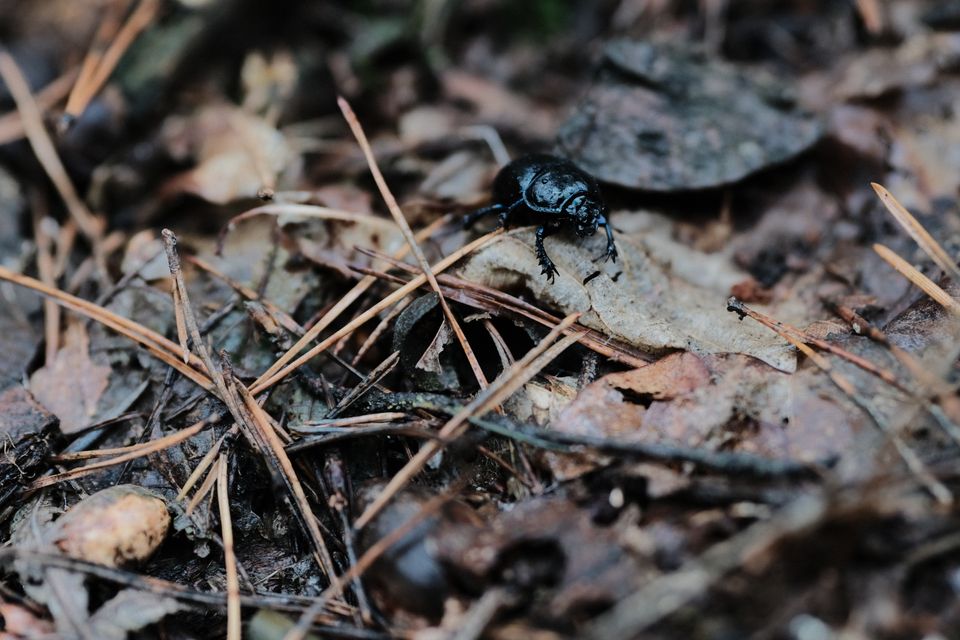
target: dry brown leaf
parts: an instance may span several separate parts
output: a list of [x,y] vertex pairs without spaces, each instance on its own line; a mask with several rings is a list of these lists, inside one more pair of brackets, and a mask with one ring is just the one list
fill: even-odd
[[[816,368],[808,365],[791,376],[778,372],[751,358],[735,355],[697,357],[690,354],[676,354],[638,370],[611,374],[586,387],[558,416],[551,428],[566,433],[635,442],[665,443],[683,446],[741,451],[769,457],[821,462],[850,450],[868,421]],[[561,455],[550,453],[544,459],[559,479],[570,479],[608,463],[611,458],[589,454]],[[621,389],[634,395],[630,398]]]
[[70,434],[89,424],[96,413],[98,402],[107,387],[111,371],[109,366],[95,363],[89,355],[89,338],[84,323],[77,322],[70,325],[65,332],[64,345],[58,352],[55,360],[34,372],[30,379],[30,390],[40,403],[60,418],[60,430],[65,434]]
[[[533,229],[526,228],[512,231],[471,256],[461,270],[461,277],[499,289],[528,288],[540,304],[564,314],[582,312],[581,323],[634,346],[654,353],[682,349],[697,353],[741,353],[753,356],[783,371],[794,371],[796,364],[795,351],[784,341],[761,327],[740,322],[724,308],[730,288],[747,277],[725,254],[703,254],[661,236],[651,243],[641,234],[620,233],[617,237],[620,258],[617,263],[597,264],[592,260],[602,253],[603,241],[600,233],[587,240],[574,239],[565,234],[547,238],[546,248],[560,272],[553,285],[541,275],[534,252]],[[639,214],[624,213],[613,216],[616,228],[637,224],[629,218]],[[584,280],[599,269],[602,273],[585,284]]]
[[172,179],[163,190],[168,195],[185,192],[191,193],[214,203],[223,204],[242,198],[255,198],[263,187],[275,188],[278,178],[282,177],[284,182],[292,181],[299,170],[300,158],[290,147],[283,135],[263,119],[230,105],[221,105],[204,108],[190,117],[168,118],[160,136],[171,154],[181,160],[193,159],[197,164],[194,168]]

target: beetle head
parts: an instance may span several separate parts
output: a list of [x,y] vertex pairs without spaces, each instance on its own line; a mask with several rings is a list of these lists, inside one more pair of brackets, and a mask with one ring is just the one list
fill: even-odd
[[597,229],[600,222],[604,216],[606,208],[602,202],[588,194],[578,196],[569,202],[565,212],[576,222],[576,232],[579,237],[586,237],[592,235]]

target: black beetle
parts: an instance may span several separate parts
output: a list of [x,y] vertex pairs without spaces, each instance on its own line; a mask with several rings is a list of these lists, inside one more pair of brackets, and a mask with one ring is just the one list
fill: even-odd
[[466,215],[463,226],[469,227],[483,216],[498,212],[500,226],[505,227],[512,223],[536,224],[536,255],[543,272],[552,283],[558,271],[544,249],[544,238],[569,225],[575,224],[577,236],[584,237],[592,235],[601,224],[605,228],[607,239],[606,252],[599,258],[616,260],[617,254],[611,227],[607,219],[607,209],[594,178],[566,159],[544,154],[526,155],[511,162],[499,170],[493,185],[493,205]]

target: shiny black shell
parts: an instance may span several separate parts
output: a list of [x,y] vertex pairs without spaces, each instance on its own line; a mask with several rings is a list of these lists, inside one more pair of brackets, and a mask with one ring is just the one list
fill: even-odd
[[588,174],[569,161],[558,157],[545,154],[535,154],[521,157],[505,166],[496,176],[493,187],[493,196],[495,202],[508,207],[521,200],[528,212],[536,214],[557,215],[566,217],[565,205],[578,195],[591,195],[597,202],[601,200],[599,188],[595,180]]

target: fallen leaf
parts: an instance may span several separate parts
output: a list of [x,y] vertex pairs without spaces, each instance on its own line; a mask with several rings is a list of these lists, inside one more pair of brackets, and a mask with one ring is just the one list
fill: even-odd
[[109,366],[98,364],[91,359],[89,351],[89,337],[83,322],[74,322],[67,329],[64,336],[64,345],[57,353],[55,360],[34,372],[30,379],[30,390],[40,403],[60,419],[60,430],[65,434],[73,433],[89,424],[96,411],[99,399],[107,387],[111,371]]
[[604,63],[597,82],[590,89],[586,99],[558,132],[560,150],[602,181],[646,191],[669,192],[717,187],[737,181],[764,168],[785,162],[811,146],[822,135],[819,122],[795,109],[785,86],[774,80],[717,60],[707,60],[695,51],[677,46],[622,39],[611,42],[604,48]]
[[164,194],[191,193],[213,203],[224,204],[243,198],[255,198],[264,186],[273,188],[278,176],[290,182],[299,171],[300,159],[279,131],[261,118],[243,111],[231,105],[219,105],[204,108],[189,117],[168,118],[161,134],[162,141],[173,156],[181,160],[193,159],[196,164],[194,168],[170,180],[164,189]]
[[128,636],[128,632],[137,631],[157,622],[169,615],[186,608],[176,600],[145,591],[130,589],[124,589],[100,606],[89,619],[89,624],[96,637],[103,640],[125,640]]
[[922,33],[908,39],[896,49],[875,48],[864,52],[858,52],[843,69],[841,77],[834,89],[834,95],[843,100],[880,98],[892,92],[929,85],[934,81],[942,68],[955,64],[960,54],[960,37],[956,34],[936,34]]
[[[762,327],[740,322],[724,308],[732,286],[748,275],[733,266],[728,256],[720,254],[703,254],[661,238],[649,243],[638,234],[619,234],[618,239],[620,258],[617,263],[596,264],[592,260],[602,252],[603,239],[596,236],[586,241],[575,240],[563,235],[547,238],[546,248],[561,273],[552,284],[542,276],[535,256],[533,230],[513,230],[470,256],[460,270],[461,277],[498,289],[528,288],[540,304],[564,314],[582,312],[580,323],[654,354],[682,348],[697,353],[741,353],[753,356],[783,371],[793,371],[796,365],[795,352],[789,344]],[[631,215],[626,213],[614,217],[614,225]],[[599,267],[600,275],[584,283]]]

